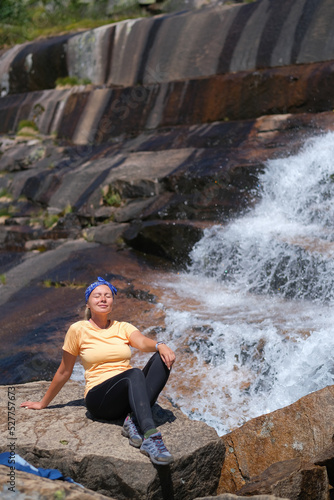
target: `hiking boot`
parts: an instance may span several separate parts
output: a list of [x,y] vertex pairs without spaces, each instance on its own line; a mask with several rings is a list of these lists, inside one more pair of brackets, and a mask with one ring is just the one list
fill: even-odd
[[154,464],[159,465],[166,465],[170,464],[173,460],[172,456],[165,446],[163,442],[161,433],[159,432],[154,434],[153,434],[144,440],[140,448],[140,452],[149,457]]
[[129,444],[137,448],[141,446],[143,439],[133,419],[129,416],[127,416],[124,422],[122,430],[122,435],[128,438],[129,440]]

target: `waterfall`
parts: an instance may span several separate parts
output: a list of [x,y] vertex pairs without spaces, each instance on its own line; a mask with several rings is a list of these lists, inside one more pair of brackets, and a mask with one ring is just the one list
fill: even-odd
[[256,207],[243,216],[224,225],[216,225],[205,230],[203,237],[191,251],[191,264],[187,271],[173,276],[166,282],[163,300],[160,306],[166,313],[166,330],[163,337],[177,350],[179,360],[167,391],[170,399],[192,418],[204,420],[222,435],[252,418],[288,405],[305,395],[333,383],[334,367],[333,303],[334,299],[334,133],[328,133],[307,141],[298,155],[268,161],[264,173],[259,176],[260,200]]

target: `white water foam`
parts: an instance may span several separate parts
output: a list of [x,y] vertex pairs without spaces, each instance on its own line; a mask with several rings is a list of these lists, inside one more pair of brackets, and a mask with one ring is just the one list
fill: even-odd
[[179,390],[177,381],[165,390],[189,417],[204,420],[222,435],[249,419],[288,405],[305,395],[333,383],[334,367],[332,356],[334,349],[333,323],[334,277],[334,202],[334,134],[330,133],[310,140],[298,155],[283,159],[268,161],[265,173],[259,177],[262,199],[253,211],[225,226],[218,225],[207,230],[191,253],[192,263],[187,273],[174,275],[167,284],[162,306],[167,314],[165,338],[179,352],[187,351],[191,360],[181,376],[183,387],[194,388],[188,392]]

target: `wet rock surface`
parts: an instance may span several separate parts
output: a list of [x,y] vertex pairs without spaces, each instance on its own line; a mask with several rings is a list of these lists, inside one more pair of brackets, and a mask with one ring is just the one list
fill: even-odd
[[88,243],[83,240],[75,240],[64,244],[54,250],[26,253],[20,261],[15,259],[8,265],[6,273],[6,285],[1,285],[2,328],[0,333],[2,346],[1,359],[1,384],[18,383],[43,379],[51,380],[61,360],[61,348],[65,334],[70,324],[83,318],[85,304],[84,297],[84,290],[99,274],[112,280],[119,291],[114,309],[115,317],[120,321],[128,321],[154,338],[158,336],[159,328],[164,328],[164,312],[155,307],[161,296],[161,289],[153,283],[164,279],[165,267],[163,262],[154,259],[150,261],[141,255],[125,249],[121,250],[113,247]]
[[[116,143],[84,148],[54,144],[49,138],[42,137],[25,141],[20,138],[12,138],[3,142],[0,164],[3,174],[0,180],[0,186],[4,194],[0,199],[3,223],[0,227],[0,246],[5,252],[54,249],[65,240],[84,238],[88,241],[108,245],[125,240],[127,244],[142,252],[163,257],[175,264],[185,265],[187,252],[201,236],[205,227],[217,223],[224,223],[254,205],[258,198],[258,174],[264,170],[266,160],[297,152],[307,137],[334,128],[331,111],[317,114],[284,115],[260,118],[244,122],[220,123],[182,127],[140,134],[134,138],[126,138]],[[41,156],[34,153],[42,150]],[[28,169],[22,160],[29,163]]]

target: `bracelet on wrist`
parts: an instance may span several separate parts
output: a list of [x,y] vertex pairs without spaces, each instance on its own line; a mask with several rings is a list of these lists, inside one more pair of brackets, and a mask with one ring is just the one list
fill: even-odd
[[157,352],[158,350],[158,346],[162,344],[165,344],[165,342],[160,341],[156,343],[155,348]]

